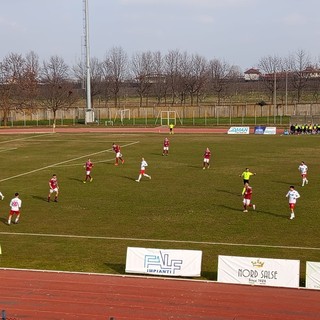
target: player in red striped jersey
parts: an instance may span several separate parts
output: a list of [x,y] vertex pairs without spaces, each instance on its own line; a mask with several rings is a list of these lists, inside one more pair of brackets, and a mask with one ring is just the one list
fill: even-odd
[[207,169],[205,168],[209,169],[210,168],[210,164],[211,152],[209,148],[207,147],[204,154],[203,165],[203,169]]
[[243,197],[243,205],[244,209],[243,212],[248,212],[248,207],[252,207],[254,211],[256,208],[255,204],[251,204],[252,194],[252,187],[247,183],[245,183],[244,188],[242,193]]
[[86,179],[82,182],[85,183],[87,182],[88,179],[91,183],[93,180],[93,178],[91,176],[91,171],[94,165],[93,164],[91,161],[90,157],[86,162],[84,166],[86,173],[85,178]]
[[52,178],[49,181],[49,187],[48,202],[50,202],[52,193],[55,193],[54,202],[58,202],[59,188],[56,174],[53,174]]
[[170,143],[168,138],[165,138],[163,144],[163,151],[162,155],[165,156],[163,155],[167,156],[169,152],[169,147]]
[[120,145],[116,145],[114,142],[112,146],[114,152],[115,152],[116,155],[115,162],[116,167],[119,163],[119,159],[123,165],[124,161],[120,150]]

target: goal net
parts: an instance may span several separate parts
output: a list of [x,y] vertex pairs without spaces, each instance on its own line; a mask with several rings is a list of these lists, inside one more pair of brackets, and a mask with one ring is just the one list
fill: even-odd
[[125,118],[126,120],[126,118],[130,120],[131,118],[131,113],[130,109],[121,109],[123,110],[118,110],[114,119],[114,123],[115,121],[119,116],[121,122],[122,124]]
[[161,126],[163,126],[167,125],[167,126],[172,123],[175,125],[176,125],[177,115],[176,111],[161,111],[160,116],[161,122]]

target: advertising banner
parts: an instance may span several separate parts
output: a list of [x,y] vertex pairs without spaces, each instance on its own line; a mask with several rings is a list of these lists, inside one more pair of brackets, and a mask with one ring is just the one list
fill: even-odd
[[126,263],[126,267],[125,271],[128,273],[137,273],[157,275],[174,276],[196,277],[201,275],[202,251],[194,250],[170,250],[134,247],[128,247],[127,250]]
[[218,261],[218,282],[241,284],[285,287],[299,288],[300,260],[273,259],[249,257],[225,256],[219,256]]
[[249,134],[249,127],[232,127],[228,130],[228,134]]
[[254,134],[264,134],[266,127],[264,126],[256,126],[254,129]]
[[276,133],[276,127],[266,127],[264,133],[266,135],[275,135]]
[[306,264],[306,288],[313,289],[320,289],[320,263],[318,262],[311,262],[307,261]]

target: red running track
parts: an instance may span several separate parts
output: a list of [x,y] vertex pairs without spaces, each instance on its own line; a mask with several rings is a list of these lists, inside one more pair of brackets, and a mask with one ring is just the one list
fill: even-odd
[[151,277],[114,276],[110,275],[54,272],[5,269],[0,269],[0,310],[6,310],[7,319],[58,320],[79,319],[102,320],[109,320],[112,316],[114,320],[165,320],[169,319],[216,320],[260,320],[264,319],[291,320],[301,320],[320,319],[320,291],[316,290],[264,287],[241,285],[222,284],[215,282],[197,280],[193,281]]

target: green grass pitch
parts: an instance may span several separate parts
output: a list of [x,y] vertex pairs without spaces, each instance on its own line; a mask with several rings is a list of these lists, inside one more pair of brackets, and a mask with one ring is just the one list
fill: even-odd
[[[296,259],[301,260],[301,284],[303,284],[306,261],[320,261],[319,230],[320,221],[319,184],[320,169],[318,156],[319,148],[319,136],[238,136],[199,134],[170,136],[170,154],[166,157],[162,156],[162,144],[165,136],[161,134],[107,134],[103,133],[60,134],[0,135],[1,174],[0,181],[0,190],[6,197],[0,204],[0,242],[2,249],[0,267],[110,273],[124,273],[127,246],[172,249],[203,250],[202,279],[216,280],[218,255],[228,255],[271,258]],[[258,174],[250,179],[253,190],[253,202],[257,207],[256,211],[242,212],[242,179],[238,176],[247,167]],[[6,225],[10,200],[15,192],[19,192],[24,203],[19,225]],[[301,194],[296,207],[296,219],[291,221],[287,200],[285,196],[292,183]],[[47,202],[48,182],[53,173],[57,174],[60,187],[59,203]],[[125,164],[114,167],[114,154],[111,149],[113,141],[122,146]],[[303,159],[309,167],[309,184],[302,189],[298,166]],[[141,157],[145,157],[149,165],[147,171],[152,177],[152,181],[143,177],[140,183],[134,182],[139,173]],[[84,184],[84,163],[89,156],[93,162],[93,182]],[[208,146],[212,153],[210,170],[202,170],[203,153]]]

